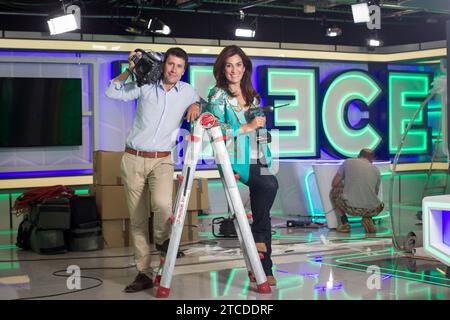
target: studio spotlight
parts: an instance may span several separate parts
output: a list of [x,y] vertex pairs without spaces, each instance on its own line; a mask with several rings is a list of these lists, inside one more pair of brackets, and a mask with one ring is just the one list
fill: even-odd
[[151,18],[148,23],[147,28],[150,32],[156,34],[169,35],[171,32],[171,28],[159,19],[157,18]]
[[370,17],[369,8],[367,3],[357,3],[359,4],[355,4],[351,5],[354,23],[366,23],[370,21]]
[[235,30],[235,36],[238,37],[254,38],[256,33],[256,26],[257,22],[256,18],[252,23],[247,23],[244,21],[245,17],[245,14],[241,9],[239,13],[240,15],[240,21],[237,28]]
[[51,35],[55,35],[75,30],[80,29],[81,25],[81,19],[80,8],[76,5],[71,5],[64,9],[64,15],[53,18],[47,21]]
[[381,40],[373,38],[371,38],[367,40],[367,42],[368,46],[373,47],[378,47],[383,45],[383,42]]
[[235,36],[239,37],[243,37],[254,38],[255,36],[255,30],[253,30],[249,28],[240,27],[235,29]]
[[146,19],[139,16],[132,18],[131,25],[124,30],[129,33],[146,36],[150,34],[163,35],[168,35],[172,32],[169,26],[159,19],[155,17]]
[[331,37],[336,37],[341,35],[342,33],[342,32],[341,28],[336,27],[326,28],[326,36]]

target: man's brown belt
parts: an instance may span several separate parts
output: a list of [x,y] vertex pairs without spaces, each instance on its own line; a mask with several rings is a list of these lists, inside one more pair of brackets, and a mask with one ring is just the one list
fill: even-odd
[[147,158],[161,158],[169,156],[171,153],[172,152],[166,151],[160,151],[154,152],[140,151],[130,148],[126,147],[125,152],[142,157]]

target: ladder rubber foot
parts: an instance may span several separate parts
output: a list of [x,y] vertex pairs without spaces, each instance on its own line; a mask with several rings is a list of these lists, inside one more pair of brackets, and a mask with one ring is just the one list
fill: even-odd
[[250,280],[250,282],[256,282],[256,280],[252,273],[250,272],[248,272],[248,276]]
[[154,286],[159,287],[161,279],[161,276],[159,275],[158,274],[155,278],[154,282]]
[[265,282],[257,285],[257,289],[258,293],[265,294],[269,294],[271,293],[271,289],[270,286],[267,281]]
[[[160,286],[159,285],[156,295],[157,298],[167,298],[169,297],[170,289],[171,288],[167,288]],[[269,288],[270,290],[270,287]]]

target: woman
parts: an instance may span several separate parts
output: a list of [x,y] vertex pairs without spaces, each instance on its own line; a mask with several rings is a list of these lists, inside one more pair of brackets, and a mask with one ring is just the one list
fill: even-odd
[[263,256],[261,262],[269,284],[276,285],[276,281],[272,274],[271,245],[271,227],[270,210],[273,204],[278,188],[278,183],[275,177],[269,172],[271,156],[266,144],[261,146],[262,151],[249,147],[255,144],[255,130],[265,127],[265,117],[257,116],[247,124],[245,113],[249,108],[259,108],[260,98],[251,83],[252,63],[242,49],[234,45],[224,48],[216,60],[214,67],[214,74],[216,81],[216,86],[210,91],[208,99],[208,111],[214,114],[218,119],[219,124],[226,135],[234,140],[234,144],[227,141],[231,161],[234,172],[238,174],[241,181],[249,187],[253,222],[251,228],[258,252]]

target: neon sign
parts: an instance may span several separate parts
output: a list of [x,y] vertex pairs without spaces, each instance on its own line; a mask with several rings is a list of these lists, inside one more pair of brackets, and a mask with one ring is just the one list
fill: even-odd
[[[374,76],[363,70],[348,70],[334,75],[329,82],[319,84],[319,69],[314,67],[280,67],[262,66],[257,69],[257,88],[262,98],[262,105],[278,105],[289,103],[288,107],[277,109],[267,117],[267,126],[272,129],[278,129],[279,148],[277,156],[281,158],[320,158],[320,146],[325,146],[341,157],[355,157],[362,148],[368,147],[379,151],[383,144],[388,146],[386,157],[395,154],[401,137],[407,125],[421,103],[429,93],[432,73],[428,72],[390,71],[387,78],[388,83],[383,86]],[[428,111],[426,107],[418,116],[406,139],[403,149],[407,154],[429,154],[431,148],[432,128],[428,126]],[[212,72],[212,65],[191,65],[188,80],[197,90],[201,96],[206,98],[210,88],[214,86],[215,82]],[[356,126],[350,122],[352,114],[358,114],[361,119]],[[381,97],[386,97],[387,108],[380,108]],[[384,127],[379,126],[379,119],[384,120]],[[210,150],[203,153],[209,154]]]

